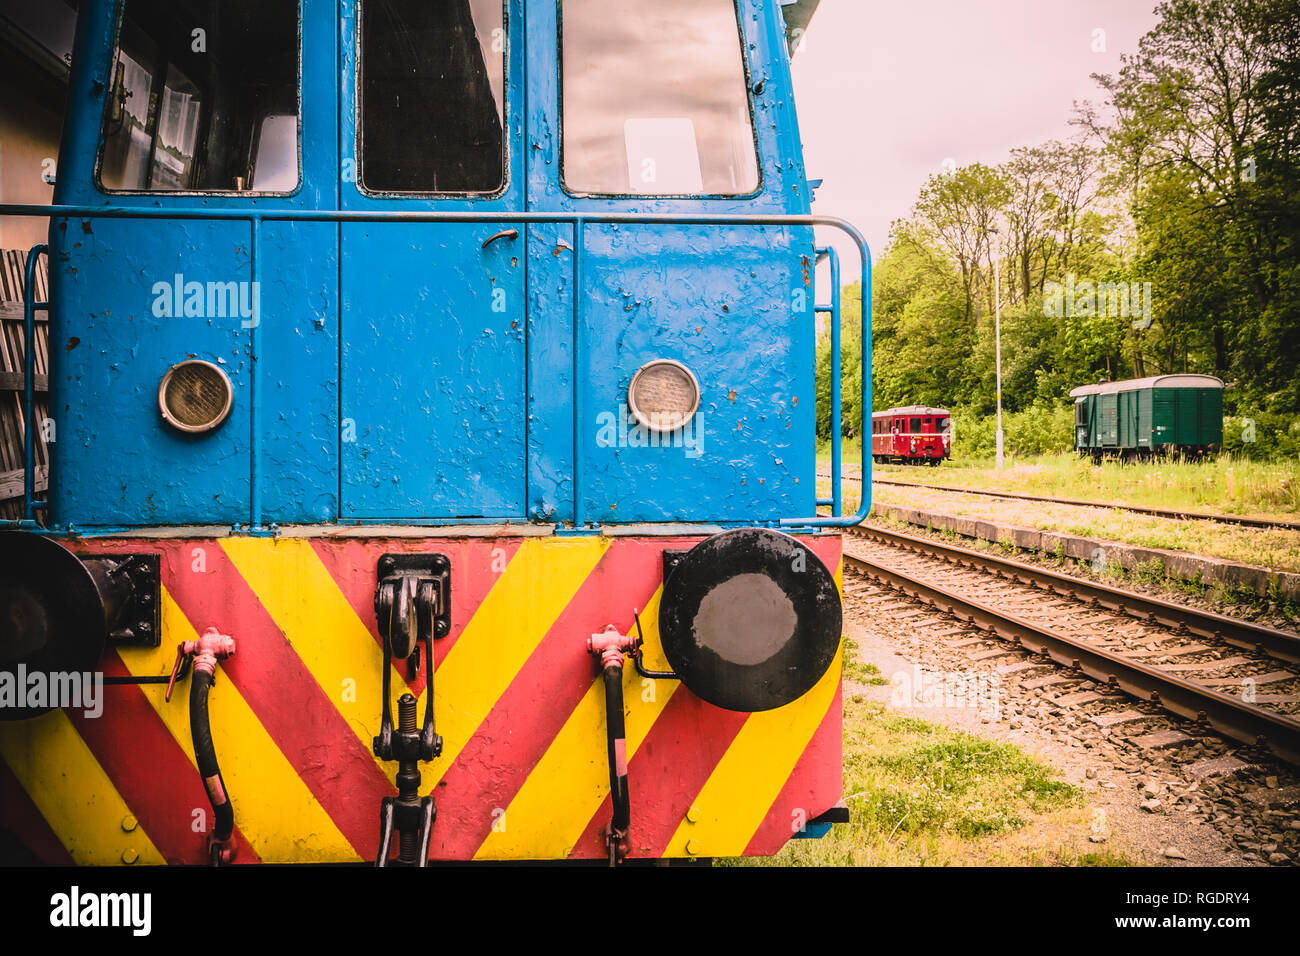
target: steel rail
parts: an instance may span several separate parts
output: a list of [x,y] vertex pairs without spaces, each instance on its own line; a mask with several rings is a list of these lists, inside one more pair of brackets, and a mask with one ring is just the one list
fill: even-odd
[[1217,732],[1247,744],[1264,747],[1289,763],[1300,764],[1300,721],[1268,712],[1231,696],[1194,683],[997,610],[891,568],[845,553],[847,564],[871,578],[942,609],[1004,639],[1020,644],[1032,653],[1045,656],[1070,669],[1076,670],[1103,684],[1117,687],[1137,698],[1154,702],[1174,713],[1206,724]]
[[1122,612],[1175,629],[1183,628],[1196,635],[1225,642],[1244,649],[1254,650],[1289,663],[1300,664],[1300,634],[1269,627],[1122,589],[1002,557],[877,527],[864,525],[850,530],[853,534],[878,540],[892,546],[906,548],[1011,577],[1021,583],[1037,586],[1063,596],[1071,596],[1114,611]]
[[[1074,506],[1121,510],[1176,520],[1202,520],[1267,529],[1300,530],[1300,522],[1295,522],[1191,511],[1186,511],[1125,504],[1118,502],[1105,502],[1031,495],[1013,492],[981,490],[923,483],[885,480],[873,476],[872,484],[917,488],[955,493],[962,493],[1001,498]],[[861,482],[861,476],[843,475],[844,480]],[[829,478],[824,474],[818,474],[823,478]]]

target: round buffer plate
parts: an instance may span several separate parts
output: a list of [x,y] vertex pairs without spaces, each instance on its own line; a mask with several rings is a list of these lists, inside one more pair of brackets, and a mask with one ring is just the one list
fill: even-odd
[[[86,565],[56,542],[35,533],[0,530],[0,673],[4,680],[17,682],[23,675],[83,672],[95,670],[107,641],[105,613],[101,595]],[[0,707],[0,720],[26,719],[48,712],[52,707]]]
[[721,532],[696,545],[676,564],[665,583],[660,610],[660,634],[666,658],[688,689],[702,699],[724,709],[743,712],[770,710],[791,703],[809,691],[825,674],[839,649],[842,621],[841,599],[832,574],[814,552],[791,536],[768,529],[750,528]]

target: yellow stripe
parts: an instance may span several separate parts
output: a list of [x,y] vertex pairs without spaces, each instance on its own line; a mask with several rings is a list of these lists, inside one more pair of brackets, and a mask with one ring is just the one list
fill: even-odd
[[59,710],[30,721],[0,723],[0,755],[15,775],[29,797],[78,865],[112,865],[129,861],[122,856],[132,850],[140,864],[157,865],[166,862],[140,825],[128,834],[121,825],[131,811],[64,711]]
[[663,853],[665,857],[742,855],[827,713],[840,682],[841,662],[839,655],[817,685],[801,699],[783,708],[751,714],[693,803],[696,821],[683,820]]
[[[560,859],[568,856],[609,793],[605,706],[603,680],[595,680],[505,811],[504,828],[491,833],[476,853],[475,859]],[[629,762],[679,686],[677,681],[653,681],[654,700],[645,700],[648,690],[633,667],[624,670],[624,696],[627,755]],[[661,589],[640,616],[645,633],[648,667],[655,668],[663,660],[657,627]]]
[[[220,545],[333,705],[338,710],[369,753],[381,726],[383,650],[344,596],[308,539],[279,539],[272,541],[252,537],[223,539]],[[389,779],[395,779],[396,765],[373,758]],[[402,676],[394,668],[391,680],[395,697],[405,685]]]
[[[526,539],[465,628],[435,674],[435,718],[438,732],[443,738],[443,752],[424,781],[423,792],[429,792],[448,769],[599,562],[610,545],[609,539],[601,537],[566,540]],[[575,634],[571,637],[580,650],[587,635]]]
[[[212,730],[223,776],[230,790],[235,822],[259,857],[266,862],[353,862],[360,858],[265,730],[234,684],[219,671],[209,702]],[[163,589],[162,622],[166,639],[162,648],[118,651],[127,667],[135,675],[166,673],[172,664],[177,643],[198,638],[194,628],[168,592]],[[198,773],[191,740],[189,713],[184,689],[168,703],[164,701],[165,686],[145,685],[140,687]],[[211,823],[211,807],[202,808]]]
[[[824,719],[840,685],[842,666],[842,645],[830,668],[813,689],[796,701],[779,709],[751,714],[692,804],[696,822],[684,818],[665,850],[664,857],[742,855]],[[835,573],[836,584],[842,590],[842,560]]]

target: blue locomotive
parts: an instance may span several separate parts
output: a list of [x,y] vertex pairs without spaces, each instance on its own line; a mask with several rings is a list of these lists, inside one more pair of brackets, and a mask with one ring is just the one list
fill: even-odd
[[[814,289],[816,225],[843,230],[861,251],[868,297],[871,259],[860,234],[840,220],[812,217],[790,78],[790,44],[817,4],[745,0],[82,0],[53,207],[0,206],[0,213],[50,216],[49,304],[28,300],[28,319],[48,308],[52,347],[49,503],[28,492],[26,519],[0,532],[0,589],[13,609],[0,619],[0,673],[107,674],[102,721],[30,697],[0,725],[0,782],[14,794],[0,820],[34,856],[79,862],[265,862],[671,857],[764,854],[840,818],[839,527],[861,520],[815,492],[814,314],[827,311],[838,338],[838,290],[822,305]],[[213,825],[196,836],[187,814],[199,801],[211,805]],[[160,787],[120,743],[129,739],[169,781]],[[189,716],[162,684],[191,681]]]

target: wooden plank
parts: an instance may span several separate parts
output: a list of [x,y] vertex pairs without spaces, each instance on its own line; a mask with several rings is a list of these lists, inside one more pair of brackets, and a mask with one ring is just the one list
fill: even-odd
[[[24,304],[20,301],[0,301],[0,320],[16,322],[20,324],[25,321]],[[37,324],[43,324],[48,322],[48,314],[42,310],[36,310],[34,317]]]
[[[0,372],[0,391],[8,391],[23,392],[25,388],[25,375],[21,372]],[[34,386],[36,394],[48,394],[48,376],[37,374],[34,378]]]
[[[24,493],[24,473],[21,469],[20,470],[0,473],[0,501],[5,501],[17,498],[21,499]],[[48,490],[48,468],[37,468],[35,490],[39,493]]]

